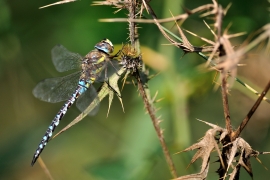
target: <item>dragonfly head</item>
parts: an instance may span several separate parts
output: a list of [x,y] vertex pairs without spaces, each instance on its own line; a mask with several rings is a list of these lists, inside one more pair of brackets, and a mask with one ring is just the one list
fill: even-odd
[[95,47],[95,48],[108,54],[111,54],[113,52],[114,48],[114,47],[112,43],[109,39],[103,39],[103,40],[96,44]]

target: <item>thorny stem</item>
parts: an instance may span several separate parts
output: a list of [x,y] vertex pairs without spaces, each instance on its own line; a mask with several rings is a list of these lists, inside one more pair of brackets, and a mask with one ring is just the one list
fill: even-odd
[[133,19],[135,19],[135,12],[136,4],[136,0],[130,0],[131,5],[130,5],[128,10],[129,12],[129,20],[128,18],[129,26],[129,36],[132,48],[133,47],[135,46],[135,36],[136,26],[135,22],[130,21]]
[[[223,105],[224,114],[226,127],[230,140],[232,141],[232,130],[230,114],[229,107],[227,92],[228,92],[227,87],[227,79],[229,75],[228,74],[225,70],[222,70],[221,75],[222,79],[221,86],[222,99]],[[215,26],[217,29],[217,31],[218,35],[216,40],[220,43],[219,48],[218,48],[220,52],[219,57],[226,55],[228,53],[226,49],[229,49],[223,44],[225,43],[221,43],[222,39],[221,38],[222,29],[223,15],[224,12],[221,6],[219,6],[218,9],[218,11],[216,15],[216,21]]]
[[173,178],[177,178],[177,175],[175,167],[168,150],[163,135],[163,131],[161,130],[159,125],[160,121],[155,115],[155,110],[151,105],[148,100],[144,87],[139,74],[137,70],[136,77],[138,84],[138,88],[140,93],[142,97],[147,111],[151,118],[153,125],[158,136],[160,142],[168,165],[170,169],[171,175],[172,173]]
[[[234,80],[241,84],[241,85],[245,87],[252,92],[257,95],[260,96],[260,93],[247,84],[245,83],[240,79],[236,77],[234,77]],[[177,36],[169,31],[169,30],[162,26],[163,25],[156,24],[162,33],[164,34],[168,33],[169,34],[173,37],[177,39],[181,42],[183,42],[182,39]],[[197,54],[205,60],[207,61],[209,58],[209,57],[205,55],[201,52],[196,52]],[[264,97],[263,100],[269,103],[270,103],[270,100],[268,98]],[[213,66],[217,66],[216,65],[215,63],[211,61],[211,63]],[[261,37],[260,40],[260,42],[263,40],[263,38],[267,38],[265,37]],[[252,43],[253,47],[256,45],[255,43]],[[249,50],[252,48],[248,47],[248,51]],[[256,41],[257,44],[259,42],[259,41]]]
[[[169,152],[164,139],[162,131],[159,125],[160,121],[155,115],[155,110],[151,105],[148,100],[144,87],[141,81],[139,73],[137,72],[136,77],[138,84],[139,91],[142,97],[146,108],[150,116],[156,132],[157,134],[162,147],[165,158],[170,170],[171,174],[173,178],[177,178],[177,174],[176,169]],[[151,6],[149,6],[148,2],[145,1],[145,5],[144,3],[146,9],[152,16],[155,22],[156,20],[157,22],[157,17],[153,10],[152,10]]]
[[[138,83],[138,88],[143,100],[148,113],[149,114],[156,132],[157,134],[162,147],[165,158],[170,170],[171,174],[173,178],[177,178],[176,168],[175,167],[168,150],[164,139],[162,131],[159,126],[160,121],[155,115],[155,110],[151,105],[148,99],[142,82],[139,74],[137,70],[136,73],[136,79]],[[128,19],[129,25],[129,36],[131,44],[132,47],[136,49],[137,52],[139,52],[139,46],[135,43],[139,41],[138,36],[136,29],[136,23],[132,21],[132,20],[136,18],[135,10],[136,6],[136,0],[129,0],[131,1],[131,5],[128,10],[129,10],[129,21]]]
[[226,75],[223,75],[222,80],[221,89],[223,105],[225,121],[226,123],[226,128],[228,132],[228,134],[230,137],[231,140],[231,136],[232,130],[230,116],[228,101],[227,90],[227,79]]
[[269,81],[265,88],[262,92],[260,96],[255,103],[251,109],[248,113],[245,118],[235,132],[233,133],[232,140],[234,140],[239,137],[240,134],[249,121],[252,116],[256,110],[259,106],[264,97],[267,93],[270,88],[270,81]]

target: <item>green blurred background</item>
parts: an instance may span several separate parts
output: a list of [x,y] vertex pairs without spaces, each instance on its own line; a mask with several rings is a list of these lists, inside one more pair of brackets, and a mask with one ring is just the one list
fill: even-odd
[[[123,10],[116,14],[112,13],[117,10],[107,6],[90,6],[91,1],[80,1],[39,10],[38,7],[56,2],[52,0],[28,1],[19,2],[12,0],[6,1],[0,0],[0,76],[1,80],[0,137],[0,179],[23,179],[28,180],[49,179],[38,163],[33,167],[29,166],[33,155],[46,129],[57,112],[62,107],[62,103],[52,104],[35,99],[32,94],[32,90],[38,82],[45,78],[61,76],[66,74],[57,72],[51,63],[50,50],[54,45],[61,44],[70,50],[84,55],[93,48],[94,44],[105,37],[110,39],[116,46],[128,41],[127,23],[101,23],[97,19],[125,17],[127,12]],[[114,101],[108,118],[106,117],[108,105],[107,99],[101,103],[100,112],[94,117],[88,117],[49,143],[43,152],[42,157],[54,179],[133,180],[171,179],[159,142],[149,117],[145,112],[141,98],[133,85],[126,85],[122,93],[125,109],[124,113],[118,100]],[[186,170],[194,152],[175,154],[189,146],[203,136],[208,127],[195,119],[198,118],[224,127],[224,122],[220,90],[213,91],[215,73],[204,70],[199,65],[205,62],[196,54],[189,54],[181,58],[184,52],[172,46],[164,45],[168,43],[153,24],[140,24],[139,32],[141,45],[151,48],[142,52],[147,64],[151,70],[150,74],[161,73],[149,82],[149,87],[153,96],[158,91],[158,99],[164,98],[161,102],[154,104],[160,109],[157,114],[163,119],[161,125],[179,175],[198,172],[200,168],[200,160]],[[231,33],[246,31],[247,35],[234,40],[235,45],[239,45],[250,34],[269,22],[269,3],[265,1],[249,1],[240,0],[232,2],[232,6],[224,20],[224,28],[232,21]],[[253,148],[259,151],[270,151],[269,139],[270,105],[263,102],[242,135],[250,144]],[[270,67],[269,57],[251,55],[244,61],[248,65],[239,69],[239,76],[260,92],[268,80]],[[229,97],[232,121],[233,125],[237,127],[255,101],[256,96],[235,82]],[[157,0],[150,3],[159,18],[171,17],[169,10],[175,15],[183,13],[183,6],[191,9],[212,1],[205,1]],[[201,36],[212,39],[212,35],[197,15],[193,15],[183,25],[183,27]],[[255,160],[252,160],[254,179],[269,179],[270,172]],[[61,129],[75,118],[80,112],[73,106],[63,119],[56,131]],[[216,179],[217,163],[213,163],[217,158],[217,154],[213,154],[208,179]],[[205,44],[197,38],[187,35],[192,44],[199,46]],[[270,156],[266,156],[260,158],[266,167],[270,168]],[[177,30],[172,22],[164,25],[177,34]],[[241,179],[249,179],[247,173],[242,171]],[[222,2],[223,8],[231,1]]]

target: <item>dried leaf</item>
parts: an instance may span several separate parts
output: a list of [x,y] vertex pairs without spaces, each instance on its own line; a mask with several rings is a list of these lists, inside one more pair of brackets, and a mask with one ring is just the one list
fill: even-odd
[[189,151],[193,150],[198,149],[198,150],[193,157],[189,165],[188,166],[193,163],[199,158],[202,158],[202,162],[201,169],[200,173],[189,175],[183,176],[178,178],[179,180],[182,179],[205,179],[207,175],[209,166],[210,155],[213,150],[215,149],[218,151],[219,151],[218,147],[216,143],[215,137],[217,133],[218,132],[222,132],[223,129],[213,124],[200,120],[201,121],[209,125],[214,128],[208,130],[203,138],[197,143],[196,143],[182,151],[183,152]]
[[193,174],[182,176],[176,179],[177,180],[205,180],[207,176],[209,167],[209,163],[208,161],[207,166],[204,170],[204,171],[201,172],[196,174]]
[[[196,143],[181,152],[184,152],[197,149],[198,150],[193,157],[189,165],[195,162],[197,159],[202,158],[201,172],[180,177],[176,180],[199,180],[206,179],[210,163],[209,164],[211,154],[215,149],[219,155],[219,160],[215,161],[221,163],[220,167],[217,172],[220,179],[225,179],[228,175],[230,180],[238,180],[239,178],[241,166],[245,169],[252,178],[253,174],[251,165],[250,158],[253,157],[257,158],[259,154],[269,154],[269,152],[261,152],[261,153],[257,151],[252,149],[250,145],[243,139],[239,137],[234,140],[235,141],[229,142],[227,130],[213,124],[200,120],[198,120],[212,127],[212,128],[208,130],[203,138],[197,143]],[[219,148],[217,143],[221,143],[223,145]],[[230,168],[232,170],[230,174],[229,173]]]

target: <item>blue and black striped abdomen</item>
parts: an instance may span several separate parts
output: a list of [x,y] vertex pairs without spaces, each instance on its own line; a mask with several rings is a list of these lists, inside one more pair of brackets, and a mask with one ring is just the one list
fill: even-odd
[[39,156],[45,147],[49,140],[52,136],[52,134],[57,126],[59,125],[60,121],[66,113],[67,111],[74,103],[79,96],[86,92],[90,85],[89,83],[83,80],[80,80],[78,85],[76,89],[70,98],[65,102],[63,106],[59,111],[51,123],[41,141],[33,157],[31,165],[33,166]]

